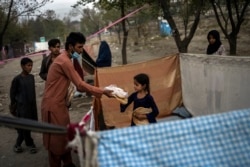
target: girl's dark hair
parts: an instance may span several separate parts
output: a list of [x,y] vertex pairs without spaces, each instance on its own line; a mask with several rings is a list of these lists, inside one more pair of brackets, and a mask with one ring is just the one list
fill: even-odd
[[30,58],[26,57],[25,57],[23,58],[22,58],[20,63],[22,64],[20,65],[26,65],[28,63],[33,63],[33,62]]
[[136,74],[138,75],[134,76],[134,80],[138,82],[140,84],[144,86],[145,85],[146,86],[145,89],[148,93],[149,95],[150,93],[150,85],[149,76],[146,74],[142,73],[140,74]]
[[216,30],[212,30],[208,32],[210,33],[207,34],[207,39],[209,42],[209,36],[212,35],[216,40],[217,41],[222,41],[220,39],[220,35],[218,31]]
[[79,32],[71,32],[67,37],[65,45],[65,49],[68,50],[69,48],[69,46],[70,44],[74,46],[77,44],[75,43],[85,44],[86,40],[85,36],[81,33]]

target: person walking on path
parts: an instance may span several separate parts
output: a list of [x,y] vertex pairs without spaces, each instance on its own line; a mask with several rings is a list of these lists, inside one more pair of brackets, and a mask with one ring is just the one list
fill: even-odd
[[[34,75],[30,74],[31,70],[32,70],[33,62],[30,58],[25,57],[21,59],[21,64],[22,72],[13,78],[10,89],[10,107],[15,108],[14,110],[15,114],[16,117],[30,119],[34,120],[38,120],[37,111],[36,97],[35,86],[35,82]],[[26,145],[29,149],[30,153],[36,153],[37,149],[31,136],[31,131],[29,130],[17,129],[18,136],[16,140],[16,143],[14,147],[14,152],[19,153],[23,152],[23,147],[22,149],[21,145],[24,140]]]
[[[67,94],[68,88],[71,82],[75,85],[78,91],[85,92],[89,92],[100,99],[103,94],[109,97],[112,97],[112,91],[90,85],[83,81],[74,68],[72,63],[71,58],[78,58],[83,51],[83,46],[86,40],[85,36],[79,32],[72,32],[66,37],[65,49],[53,62],[50,67],[50,71],[49,71],[45,85],[45,89],[42,100],[41,107],[42,121],[53,124],[66,127],[70,123],[69,110],[67,106]],[[67,148],[68,140],[67,135],[61,135],[45,133],[43,135],[43,143],[45,147],[48,151],[49,161],[50,167],[59,167],[63,164],[64,167],[75,167],[72,161],[71,150]]]

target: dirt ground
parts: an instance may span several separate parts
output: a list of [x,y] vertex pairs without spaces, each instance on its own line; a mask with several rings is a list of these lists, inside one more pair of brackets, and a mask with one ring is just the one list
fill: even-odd
[[[14,153],[12,149],[16,139],[17,135],[16,130],[4,127],[0,127],[1,138],[0,143],[0,167],[24,167],[22,166],[31,167],[48,167],[48,158],[47,153],[42,144],[42,133],[32,133],[35,143],[39,151],[35,154],[30,154],[27,150],[23,143],[24,152],[18,154]],[[164,56],[169,54],[178,52],[174,41],[172,37],[167,37],[160,40],[156,40],[153,38],[149,39],[146,43],[140,43],[136,46],[133,46],[133,44],[128,43],[127,53],[128,57],[128,63],[132,63],[137,62],[144,61]],[[0,85],[0,115],[4,115],[11,116],[8,111],[9,97],[9,89],[12,78],[20,72],[20,58],[18,58],[13,60],[7,61],[4,64],[0,65],[0,76],[1,80]],[[70,112],[71,122],[78,122],[90,108],[92,101],[92,97],[82,97],[73,99],[72,108],[69,112]],[[37,100],[39,120],[40,120],[40,107],[42,95],[44,87],[44,81],[41,80],[38,74],[39,73],[42,57],[42,55],[31,57],[34,63],[32,72],[35,76],[36,84]],[[201,33],[197,32],[189,48],[189,53],[205,53],[206,45],[207,47],[206,33]],[[238,54],[240,55],[249,56],[250,50],[248,46],[249,44],[249,34],[241,35],[238,42]],[[121,46],[114,44],[110,42],[111,51],[113,56],[112,61],[113,66],[121,64]],[[72,153],[75,165],[79,166],[77,155],[74,153]],[[228,48],[227,41],[224,40],[223,44],[224,43],[227,49]]]

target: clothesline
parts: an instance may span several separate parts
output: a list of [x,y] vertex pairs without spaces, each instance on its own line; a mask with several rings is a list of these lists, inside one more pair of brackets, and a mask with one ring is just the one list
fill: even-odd
[[[107,29],[117,24],[123,20],[131,16],[141,10],[147,7],[147,5],[145,5],[137,9],[132,12],[131,12],[125,16],[117,20],[111,24],[105,27],[91,35],[87,37],[87,41],[88,40],[93,37],[104,31],[106,30],[104,29]],[[32,56],[41,55],[39,54],[44,53],[48,51],[44,50],[43,51],[35,52],[31,54],[27,55],[23,55],[26,56]],[[4,61],[0,61],[0,65],[3,64],[5,64],[5,61],[16,59],[19,58],[18,56],[17,58],[13,58],[4,60]]]
[[123,17],[117,20],[111,24],[105,27],[91,35],[87,37],[87,40],[93,37],[94,36],[95,36],[100,33],[113,26],[117,24],[123,20],[131,16],[139,11],[144,8],[148,6],[145,5],[137,9],[132,12],[131,12]]

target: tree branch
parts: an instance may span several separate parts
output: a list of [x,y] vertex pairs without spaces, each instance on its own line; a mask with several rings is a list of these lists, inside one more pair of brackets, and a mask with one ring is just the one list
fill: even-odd
[[240,14],[238,23],[236,28],[238,31],[236,32],[239,32],[241,24],[243,23],[244,19],[244,15],[248,6],[249,6],[250,2],[250,0],[247,0],[244,5]]
[[216,18],[217,22],[218,22],[219,26],[226,37],[228,38],[227,28],[226,30],[222,25],[221,20],[218,13],[217,9],[216,5],[217,6],[214,0],[210,0],[210,2],[213,8]]
[[7,18],[5,22],[4,26],[1,32],[0,33],[2,35],[5,33],[10,22],[11,18],[10,19],[12,7],[13,5],[13,1],[15,0],[11,0],[10,3],[8,10],[8,13]]
[[200,0],[199,2],[199,6],[197,12],[195,14],[195,18],[193,23],[190,29],[190,30],[187,40],[188,38],[188,43],[190,42],[194,35],[200,20],[200,16],[202,9],[203,3],[204,5],[204,0]]
[[235,32],[235,27],[236,29],[235,23],[233,18],[232,9],[231,2],[230,1],[228,2],[227,0],[226,4],[228,12],[228,16],[231,24],[232,32]]

